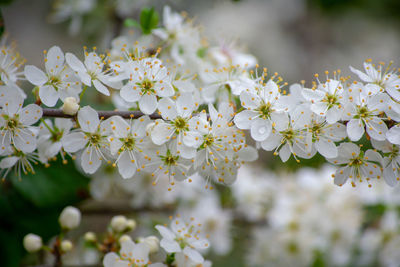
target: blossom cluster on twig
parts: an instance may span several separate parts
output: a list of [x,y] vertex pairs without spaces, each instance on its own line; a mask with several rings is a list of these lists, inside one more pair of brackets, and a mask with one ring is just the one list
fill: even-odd
[[[253,56],[240,52],[230,45],[222,44],[217,47],[211,47],[203,41],[199,29],[189,20],[165,7],[164,12],[164,26],[153,30],[151,36],[146,35],[134,40],[132,36],[121,36],[114,40],[110,51],[104,54],[85,48],[82,59],[71,52],[64,53],[57,45],[52,47],[44,54],[44,69],[29,64],[19,73],[20,65],[14,65],[15,52],[5,46],[2,50],[3,62],[8,68],[2,68],[0,93],[1,121],[0,167],[4,178],[13,167],[18,174],[34,172],[33,163],[49,164],[49,160],[60,155],[65,162],[68,155],[78,159],[83,171],[88,174],[94,174],[103,163],[117,168],[122,178],[130,178],[140,171],[150,173],[156,184],[160,176],[167,176],[171,186],[177,181],[190,180],[193,174],[198,173],[206,179],[206,186],[211,187],[211,181],[228,184],[235,181],[238,169],[244,162],[257,160],[257,149],[271,151],[285,162],[292,156],[299,162],[301,158],[312,158],[318,153],[339,167],[334,175],[335,184],[342,185],[350,180],[354,187],[359,182],[382,178],[393,187],[400,178],[400,124],[400,76],[398,70],[384,63],[374,64],[369,60],[365,62],[363,71],[350,67],[357,80],[341,76],[341,71],[326,72],[326,78],[318,77],[308,89],[304,82],[288,86],[277,73],[269,75],[266,68],[260,70]],[[126,113],[107,113],[107,119],[89,105],[80,106],[83,96],[89,88],[111,98],[116,107]],[[22,105],[26,96],[17,85],[22,78],[28,80],[34,87],[36,104]],[[41,106],[54,107],[63,102],[61,109],[66,116],[52,120],[44,118],[55,112]],[[374,148],[366,150],[357,143],[364,135]],[[245,132],[254,142],[256,147],[250,146]]]

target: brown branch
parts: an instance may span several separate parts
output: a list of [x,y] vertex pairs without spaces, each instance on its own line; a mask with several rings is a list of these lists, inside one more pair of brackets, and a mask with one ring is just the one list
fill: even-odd
[[[121,117],[126,119],[133,118],[138,118],[144,116],[145,114],[139,111],[97,111],[99,115],[99,119],[100,118],[106,119],[116,115],[121,116]],[[68,115],[64,113],[61,109],[50,109],[44,108],[43,111],[43,117],[49,117],[68,118],[75,119],[75,115]],[[152,119],[161,119],[161,115],[154,113],[148,116]]]

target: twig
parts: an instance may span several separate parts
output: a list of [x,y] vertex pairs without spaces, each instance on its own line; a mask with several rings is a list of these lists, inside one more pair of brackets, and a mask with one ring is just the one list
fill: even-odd
[[[103,118],[106,119],[117,115],[127,119],[132,118],[138,118],[144,116],[145,114],[139,111],[97,111],[99,115],[99,118]],[[68,115],[64,113],[61,109],[49,109],[45,108],[44,110],[43,108],[43,117],[49,117],[68,118],[75,119],[75,115]],[[148,116],[152,119],[160,119],[162,115],[155,113]]]

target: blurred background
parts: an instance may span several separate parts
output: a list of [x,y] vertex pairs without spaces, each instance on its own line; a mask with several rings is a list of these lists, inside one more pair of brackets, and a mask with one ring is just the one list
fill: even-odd
[[[299,165],[292,160],[284,164],[264,152],[257,163],[241,170],[237,183],[231,188],[218,186],[214,193],[205,192],[201,186],[192,185],[191,189],[185,187],[168,194],[166,187],[152,188],[145,176],[128,182],[115,177],[113,171],[103,170],[92,178],[84,177],[71,162],[67,167],[58,162],[48,169],[38,167],[36,175],[26,177],[20,181],[13,176],[2,183],[0,195],[0,266],[28,266],[44,255],[27,256],[21,244],[22,236],[33,231],[48,240],[58,231],[57,216],[66,205],[76,205],[82,209],[84,216],[82,229],[76,232],[76,236],[88,230],[102,231],[112,216],[120,213],[127,214],[149,227],[182,209],[194,210],[204,215],[208,212],[225,236],[216,236],[218,249],[210,252],[209,258],[218,266],[400,266],[398,253],[400,246],[398,215],[399,208],[398,190],[389,188],[385,185],[375,187],[371,190],[340,188],[333,185],[330,177],[331,169],[322,164],[321,157],[302,161],[301,165],[311,168],[298,172]],[[349,65],[359,68],[365,59],[400,62],[400,0],[209,0],[195,1],[173,0],[163,1],[147,0],[85,1],[9,0],[0,2],[8,42],[15,42],[18,50],[28,64],[43,66],[43,50],[58,44],[64,52],[81,53],[83,46],[95,46],[101,51],[108,49],[113,38],[132,29],[124,27],[124,20],[131,17],[138,18],[142,7],[154,7],[161,16],[163,6],[167,4],[174,10],[187,12],[211,43],[232,42],[257,58],[260,65],[277,72],[290,84],[304,80],[309,85],[314,73],[341,69],[346,75]],[[81,255],[70,255],[71,264],[83,264],[91,262]],[[192,203],[202,198],[210,199],[214,204]],[[72,8],[59,10],[63,2],[72,2]],[[204,205],[215,208],[207,211],[199,209]],[[144,227],[138,232],[147,233],[151,231]],[[218,240],[225,240],[223,244],[218,244]]]

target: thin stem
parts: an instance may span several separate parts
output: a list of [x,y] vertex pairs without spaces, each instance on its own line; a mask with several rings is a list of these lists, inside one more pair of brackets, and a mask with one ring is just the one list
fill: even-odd
[[81,101],[88,87],[86,84],[83,88],[83,89],[80,95],[80,101]]
[[45,121],[42,117],[40,120],[50,132],[50,133],[55,134],[56,134],[56,131],[55,133],[53,129],[51,129],[51,128]]
[[[127,119],[134,118],[138,118],[147,115],[139,111],[97,111],[100,119],[101,118],[106,119],[111,117],[114,116],[120,116],[123,118]],[[43,117],[49,117],[68,118],[75,119],[75,115],[68,115],[64,113],[61,109],[50,109],[44,108],[43,111]],[[152,119],[161,119],[161,115],[154,113],[148,116]]]

